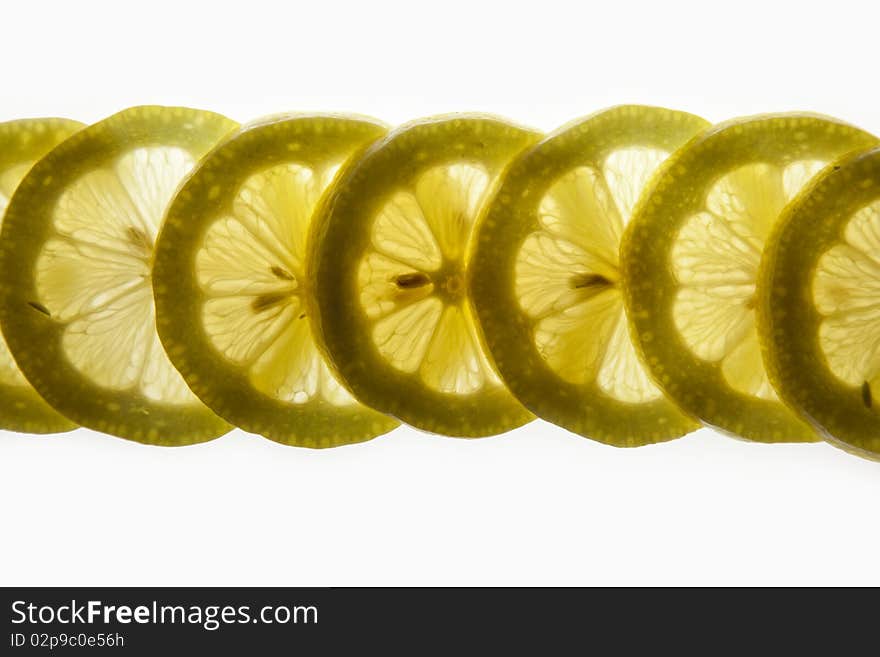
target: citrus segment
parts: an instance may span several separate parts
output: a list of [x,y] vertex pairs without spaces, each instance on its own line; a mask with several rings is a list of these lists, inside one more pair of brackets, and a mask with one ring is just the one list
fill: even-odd
[[156,444],[184,444],[212,439],[230,428],[201,404],[170,363],[156,335],[154,306],[150,278],[154,246],[166,207],[179,184],[202,155],[236,125],[217,114],[181,108],[142,107],[126,110],[81,131],[51,152],[30,171],[11,204],[2,237],[2,270],[10,284],[4,291],[2,323],[11,348],[28,379],[55,408],[78,423],[125,438]]
[[393,429],[397,422],[362,405],[340,384],[315,345],[310,320],[314,280],[306,261],[308,233],[315,214],[340,168],[344,168],[369,144],[384,133],[384,127],[374,121],[330,115],[295,115],[262,121],[243,128],[210,153],[186,182],[171,207],[159,240],[153,277],[160,336],[176,366],[199,397],[229,422],[282,443],[313,447],[326,447],[362,441]]
[[676,438],[696,426],[667,401],[645,371],[631,342],[622,297],[619,252],[621,236],[645,185],[667,155],[708,124],[693,115],[656,108],[622,105],[569,124],[529,149],[512,165],[479,228],[471,285],[475,306],[493,358],[505,382],[523,404],[540,417],[588,437],[619,446],[633,446]]

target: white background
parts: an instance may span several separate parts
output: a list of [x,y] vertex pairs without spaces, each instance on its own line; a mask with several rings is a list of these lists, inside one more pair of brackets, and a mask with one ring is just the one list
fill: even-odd
[[[605,447],[538,421],[507,436],[475,441],[435,437],[404,429],[366,444],[322,452],[288,448],[237,432],[207,445],[175,449],[145,447],[82,430],[64,436],[36,437],[0,433],[0,585],[677,584],[880,584],[874,556],[880,541],[880,467],[824,445],[751,445],[704,430],[673,443],[627,451]],[[241,121],[285,110],[352,110],[396,122],[454,109],[492,111],[545,130],[609,105],[633,101],[688,110],[714,120],[751,113],[801,109],[829,113],[879,133],[877,11],[865,2],[590,2],[366,1],[194,3],[153,1],[140,3],[6,3],[2,11],[0,120],[55,114],[91,122],[135,103],[182,104],[219,111]]]

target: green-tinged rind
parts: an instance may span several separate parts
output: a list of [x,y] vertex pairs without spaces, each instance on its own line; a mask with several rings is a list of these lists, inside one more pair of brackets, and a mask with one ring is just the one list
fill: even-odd
[[653,107],[618,106],[567,124],[520,155],[508,171],[490,209],[479,225],[471,271],[471,292],[486,342],[505,383],[524,405],[537,416],[584,436],[615,446],[631,447],[675,439],[700,426],[663,397],[645,403],[631,404],[613,398],[601,390],[595,380],[582,385],[567,381],[554,372],[535,347],[532,320],[521,308],[514,285],[517,253],[524,240],[539,227],[538,208],[549,187],[562,176],[577,167],[590,165],[600,171],[608,155],[621,148],[641,146],[673,151],[709,124],[705,120],[687,113]]
[[35,264],[42,247],[52,234],[52,214],[56,203],[66,187],[88,172],[106,165],[133,148],[148,146],[174,146],[187,151],[197,160],[238,124],[216,113],[185,108],[142,106],[125,110],[78,132],[54,149],[32,168],[17,190],[9,207],[0,238],[0,319],[5,337],[27,379],[53,407],[74,422],[105,433],[140,442],[161,445],[181,445],[207,441],[226,433],[231,427],[200,403],[178,406],[151,402],[135,391],[110,389],[99,386],[74,367],[67,358],[62,347],[63,326],[28,303],[37,297]]
[[[12,121],[0,124],[0,175],[14,167],[27,166],[38,160],[58,144],[85,126],[77,121],[60,118],[41,118]],[[0,385],[0,429],[37,434],[67,432],[78,426],[56,411],[29,385]]]
[[488,115],[464,114],[428,118],[403,125],[376,144],[340,179],[310,237],[310,269],[315,273],[318,313],[316,325],[319,343],[343,381],[356,398],[419,429],[455,437],[479,437],[503,433],[534,419],[503,385],[469,395],[444,394],[413,381],[413,377],[392,368],[378,352],[364,326],[366,318],[358,300],[357,283],[358,264],[370,241],[370,224],[381,203],[393,190],[409,187],[428,166],[470,161],[486,167],[493,178],[493,187],[512,158],[539,139],[541,134]]
[[758,326],[764,348],[763,356],[770,379],[782,399],[811,423],[829,441],[849,451],[868,458],[880,459],[880,416],[876,407],[866,403],[860,387],[847,385],[832,373],[820,345],[819,332],[822,319],[813,299],[813,278],[821,256],[834,246],[844,242],[844,231],[856,211],[880,198],[880,149],[848,155],[825,168],[787,207],[769,238],[759,269]]
[[153,287],[157,308],[157,326],[162,343],[176,368],[203,402],[230,423],[284,444],[320,448],[361,442],[394,429],[399,423],[390,417],[359,404],[336,406],[319,399],[303,404],[290,404],[265,394],[251,384],[246,371],[219,352],[206,332],[200,315],[205,297],[197,282],[196,255],[208,229],[217,217],[229,212],[235,196],[250,175],[273,166],[291,163],[319,166],[344,159],[343,171],[368,145],[386,133],[386,127],[377,121],[339,115],[295,115],[274,117],[245,126],[206,155],[179,191],[169,208],[157,243],[153,272]]
[[835,119],[809,114],[777,114],[728,121],[700,134],[665,162],[641,200],[623,237],[622,252],[625,298],[634,342],[659,385],[683,410],[715,428],[746,439],[764,442],[811,442],[819,439],[814,430],[780,401],[759,398],[734,390],[723,378],[720,363],[700,359],[683,340],[672,317],[677,284],[669,259],[674,241],[685,220],[704,208],[707,190],[716,179],[736,167],[754,162],[785,166],[796,161],[821,159],[831,160],[852,151],[868,147],[878,140],[872,135]]

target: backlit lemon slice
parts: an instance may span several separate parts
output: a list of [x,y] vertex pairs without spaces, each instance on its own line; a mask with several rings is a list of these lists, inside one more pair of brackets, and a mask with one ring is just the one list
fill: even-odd
[[518,159],[507,174],[491,208],[479,228],[473,263],[472,294],[487,343],[505,382],[524,405],[540,417],[588,437],[619,446],[634,446],[676,438],[698,426],[664,397],[641,364],[632,345],[623,306],[619,260],[619,240],[643,187],[666,156],[709,124],[694,115],[657,108],[622,105],[569,124],[540,142]]
[[154,243],[168,200],[199,158],[236,124],[214,113],[181,108],[140,107],[129,109],[74,134],[37,163],[22,182],[8,208],[0,240],[0,271],[3,280],[2,309],[3,331],[10,348],[27,379],[52,406],[76,423],[125,438],[155,444],[179,444],[203,441],[220,435],[230,428],[196,399],[167,358],[156,335],[150,273]]
[[[35,162],[51,149],[83,126],[76,121],[52,118],[14,121],[0,124],[0,227],[7,206],[18,184]],[[0,428],[15,431],[34,433],[54,433],[71,430],[76,426],[49,406],[29,384],[18,368],[1,335],[0,338]]]
[[769,238],[759,273],[758,328],[767,347],[765,358],[768,374],[780,396],[817,427],[824,436],[846,449],[880,459],[880,292],[880,148],[845,158],[828,167],[789,205]]
[[768,442],[817,440],[816,434],[780,401],[766,375],[755,325],[756,279],[764,244],[786,204],[824,164],[845,153],[875,143],[875,137],[837,120],[811,115],[764,115],[724,123],[699,136],[664,163],[625,233],[622,248],[625,300],[636,343],[659,386],[683,409],[708,424],[744,438]]
[[393,429],[398,421],[359,404],[335,378],[314,344],[310,322],[313,281],[306,265],[306,240],[312,216],[336,173],[385,132],[384,126],[372,120],[317,115],[272,118],[242,129],[205,158],[183,186],[170,208],[157,245],[153,277],[160,336],[172,361],[195,393],[218,414],[235,425],[283,443],[315,447],[326,447],[362,441]]
[[311,254],[315,279],[321,342],[347,385],[364,402],[419,428],[451,436],[474,437],[501,433],[528,421],[531,417],[502,384],[484,350],[467,293],[470,242],[474,226],[510,159],[537,139],[539,134],[488,116],[462,115],[422,120],[402,127],[374,146],[341,179],[328,210],[318,224]]

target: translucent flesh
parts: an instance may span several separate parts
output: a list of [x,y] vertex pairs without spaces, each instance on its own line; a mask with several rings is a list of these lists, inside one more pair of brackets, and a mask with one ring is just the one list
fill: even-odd
[[671,254],[671,264],[679,286],[673,312],[677,328],[688,347],[702,360],[721,363],[721,371],[727,383],[738,391],[764,399],[777,399],[763,367],[755,324],[754,298],[757,271],[765,239],[784,206],[822,166],[824,162],[809,160],[794,163],[784,168],[764,163],[747,164],[724,175],[708,190],[703,210],[690,217],[681,228]]
[[642,146],[613,151],[600,168],[581,166],[565,174],[550,187],[539,205],[538,214],[541,227],[526,237],[518,253],[515,268],[515,290],[522,310],[532,319],[535,348],[553,371],[564,380],[579,385],[594,383],[606,394],[615,399],[630,403],[648,402],[659,397],[660,393],[641,364],[629,337],[623,302],[619,288],[619,243],[625,225],[642,190],[655,170],[669,153]]
[[372,221],[370,248],[359,264],[358,279],[361,306],[372,324],[371,337],[378,352],[395,369],[418,377],[422,384],[438,392],[467,395],[500,383],[484,356],[476,335],[474,319],[465,300],[464,258],[474,221],[488,192],[490,180],[486,171],[478,165],[457,163],[433,167],[422,174],[412,189],[397,190],[385,203]]
[[37,303],[56,321],[64,325],[62,347],[70,363],[98,385],[109,389],[135,391],[151,401],[177,405],[197,402],[165,355],[155,330],[153,299],[150,287],[150,262],[154,243],[165,208],[180,181],[195,164],[188,152],[174,147],[142,147],[123,154],[112,165],[86,173],[63,192],[53,212],[53,234],[42,249],[36,264]]
[[330,165],[317,169],[302,164],[290,163],[275,166],[251,175],[241,186],[227,214],[220,216],[209,225],[196,256],[197,280],[203,295],[202,325],[214,346],[225,358],[246,370],[251,384],[258,390],[275,399],[293,404],[303,404],[322,401],[339,406],[357,403],[334,377],[316,347],[306,314],[303,295],[308,293],[305,242],[311,217],[321,195],[333,177],[337,167]]
[[820,257],[812,282],[813,299],[817,310],[822,317],[819,332],[819,343],[831,371],[844,383],[854,386],[868,386],[868,390],[876,392],[880,383],[880,201],[875,201],[856,212],[847,224],[842,242],[835,245]]
[[[33,164],[29,162],[11,167],[0,173],[0,227],[1,227],[6,208],[13,193],[18,184]],[[5,385],[28,387],[27,381],[18,368],[6,344],[2,334],[0,334],[0,384]]]
[[2,225],[2,218],[11,197],[15,189],[33,164],[31,161],[13,166],[0,173],[0,225]]

